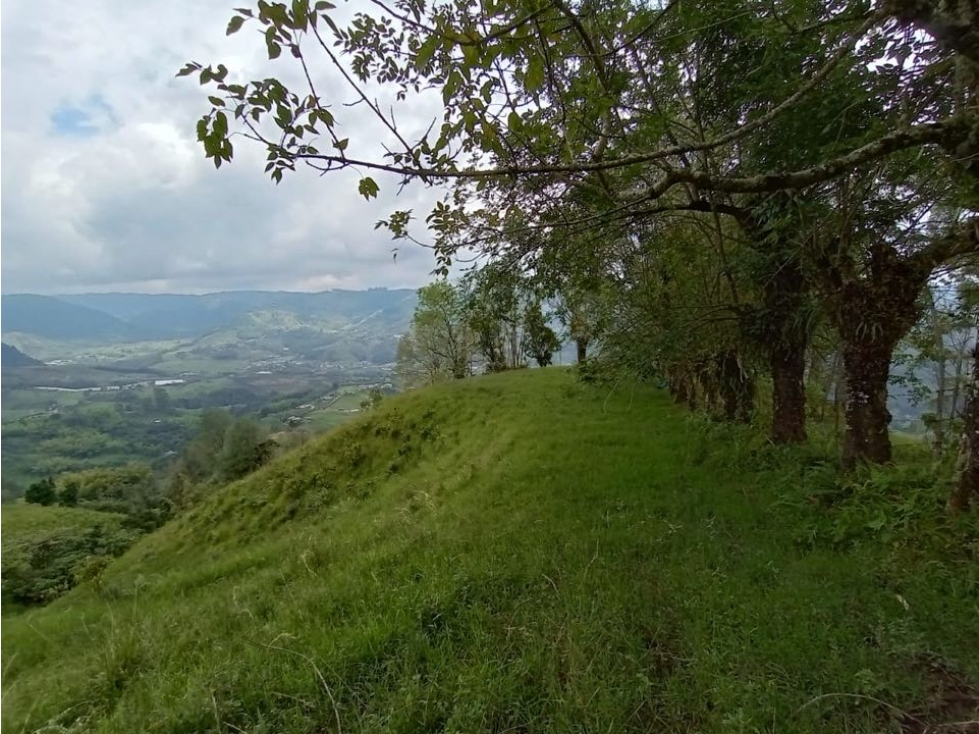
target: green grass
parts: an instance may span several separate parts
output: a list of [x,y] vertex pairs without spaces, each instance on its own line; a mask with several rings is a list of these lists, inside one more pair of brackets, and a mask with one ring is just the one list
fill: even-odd
[[[7,619],[3,629],[3,723],[11,731],[35,731],[50,722],[75,732],[874,732],[887,730],[896,709],[943,721],[973,717],[971,712],[935,710],[935,680],[979,680],[975,536],[942,523],[926,468],[865,477],[842,491],[819,448],[771,450],[751,432],[706,428],[676,410],[664,395],[641,386],[609,391],[581,386],[564,370],[548,369],[485,377],[385,399],[381,407],[232,485],[139,543],[107,569],[97,586],[81,587],[47,607]],[[922,506],[877,516],[891,491],[918,497]]]

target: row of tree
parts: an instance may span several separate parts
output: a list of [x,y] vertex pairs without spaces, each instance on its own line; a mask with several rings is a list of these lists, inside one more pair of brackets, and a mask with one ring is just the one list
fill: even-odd
[[[807,385],[818,384],[827,363],[839,363],[845,403],[844,467],[891,460],[887,390],[896,349],[920,321],[930,292],[954,293],[957,311],[971,319],[979,237],[979,6],[970,0],[931,3],[914,0],[675,0],[649,3],[636,0],[517,0],[489,3],[370,0],[343,26],[329,4],[297,0],[290,5],[260,0],[256,9],[240,8],[226,30],[232,34],[248,23],[261,27],[269,58],[290,58],[303,67],[298,87],[267,75],[245,84],[231,82],[227,67],[189,63],[181,71],[211,88],[211,110],[198,122],[198,137],[216,166],[233,159],[233,133],[264,147],[274,181],[303,163],[321,172],[357,170],[362,195],[376,198],[380,186],[363,172],[391,172],[403,181],[445,182],[446,194],[426,217],[442,274],[460,253],[476,251],[500,271],[532,279],[541,294],[559,294],[600,327],[607,368],[661,376],[679,400],[743,421],[755,412],[758,380],[772,381],[772,441],[786,443],[806,440]],[[372,141],[341,138],[343,100],[319,95],[323,76],[341,79],[359,110],[369,110],[385,135],[384,153],[376,154]],[[953,506],[961,508],[978,496],[979,440],[974,380],[961,441],[962,466]],[[442,94],[443,115],[419,130],[399,127],[399,111],[430,91]],[[380,222],[397,238],[413,238],[413,211],[397,211]],[[463,369],[450,355],[446,370]]]
[[528,358],[541,367],[552,364],[553,354],[561,349],[561,341],[543,311],[540,299],[535,294],[530,280],[489,266],[474,272],[455,285],[443,279],[421,288],[418,293],[418,303],[409,330],[399,341],[397,356],[397,375],[405,385],[429,384],[444,379],[460,379],[478,371],[497,372],[526,367]]

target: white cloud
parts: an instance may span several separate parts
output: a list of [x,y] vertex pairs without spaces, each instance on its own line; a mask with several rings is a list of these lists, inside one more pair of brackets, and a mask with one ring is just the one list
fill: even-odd
[[[395,198],[396,182],[382,180],[381,200],[366,203],[356,192],[356,171],[321,177],[302,170],[275,187],[262,172],[264,152],[239,143],[234,164],[216,171],[195,142],[194,123],[208,105],[195,81],[173,77],[185,60],[224,62],[239,79],[260,77],[270,71],[261,39],[246,31],[229,39],[224,36],[232,0],[123,3],[113,0],[89,0],[66,11],[65,4],[44,0],[32,3],[4,3],[2,7],[2,225],[2,291],[58,292],[96,290],[172,291],[195,292],[236,288],[319,289],[334,287],[416,286],[425,282],[434,263],[429,251],[403,246],[395,263],[387,233],[374,230],[374,222],[395,208],[413,208],[421,215],[437,194],[418,186]],[[386,137],[366,110],[344,110],[345,133],[356,144],[376,145]],[[438,109],[426,102],[413,125],[425,126]],[[337,88],[335,80],[325,73],[318,82],[323,90]],[[278,62],[271,72],[289,75],[289,62]]]

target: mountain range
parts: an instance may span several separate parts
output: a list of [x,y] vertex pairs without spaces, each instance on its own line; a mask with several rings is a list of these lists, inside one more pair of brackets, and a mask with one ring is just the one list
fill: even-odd
[[265,312],[291,314],[296,322],[338,328],[373,317],[396,327],[406,323],[405,316],[410,320],[415,301],[415,291],[406,289],[371,289],[362,291],[337,290],[314,293],[251,291],[224,292],[200,295],[115,293],[48,296],[29,294],[2,295],[2,330],[4,334],[21,333],[57,340],[101,343],[174,339],[195,339],[224,328],[247,321],[250,315]]

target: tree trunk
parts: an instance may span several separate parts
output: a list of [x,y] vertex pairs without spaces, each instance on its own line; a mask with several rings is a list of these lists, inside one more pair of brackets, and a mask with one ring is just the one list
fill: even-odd
[[737,354],[734,350],[729,350],[718,357],[718,368],[721,400],[723,404],[724,418],[729,421],[746,423],[750,422],[753,415],[754,403],[754,383],[751,377],[742,367]]
[[[762,322],[753,330],[767,354],[773,385],[771,440],[777,444],[801,443],[806,440],[806,403],[805,380],[806,356],[811,334],[811,325],[807,313],[807,302],[810,285],[794,246],[780,237],[776,240],[779,256],[771,257],[761,273],[763,292],[763,309],[759,314]],[[755,236],[759,242],[766,242],[767,226],[752,219]]]
[[973,364],[964,416],[963,434],[959,457],[959,466],[954,489],[948,503],[950,511],[957,513],[967,511],[972,504],[979,503],[979,334],[977,334],[977,342],[973,349]]
[[935,397],[935,421],[933,430],[934,436],[933,452],[936,458],[941,458],[945,452],[946,432],[946,426],[954,411],[946,411],[947,375],[947,351],[942,321],[937,312],[937,307],[933,304],[930,313],[931,328],[933,333],[936,357],[935,362],[935,376],[936,380]]
[[891,416],[887,408],[887,386],[894,343],[887,341],[860,341],[844,344],[843,355],[846,391],[845,406],[846,435],[844,441],[842,462],[845,469],[851,469],[863,462],[882,464],[891,462],[892,452],[889,431]]
[[673,375],[670,379],[670,391],[672,394],[676,403],[686,403],[688,400],[688,391],[686,382],[681,375]]
[[704,410],[709,414],[713,414],[716,410],[719,393],[719,387],[717,378],[718,368],[717,360],[704,359],[699,361],[693,369],[693,380],[695,385],[699,385],[703,401]]
[[587,359],[587,353],[588,339],[582,338],[576,338],[577,362],[582,365],[586,363]]
[[773,419],[771,433],[771,440],[777,444],[803,443],[806,439],[805,344],[779,346],[771,350],[770,363],[773,386]]

